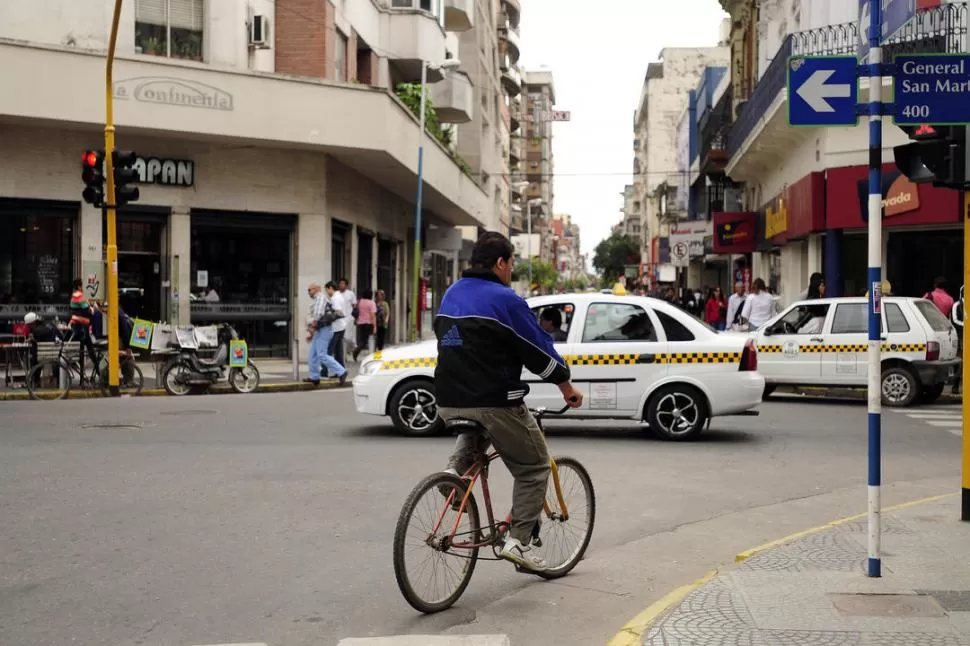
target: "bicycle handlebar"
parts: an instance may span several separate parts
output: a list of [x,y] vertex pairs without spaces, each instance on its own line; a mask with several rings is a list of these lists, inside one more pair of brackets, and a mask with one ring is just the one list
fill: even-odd
[[543,417],[548,414],[555,415],[562,415],[571,408],[568,404],[559,410],[550,412],[546,407],[542,407],[530,410],[537,419],[541,419]]

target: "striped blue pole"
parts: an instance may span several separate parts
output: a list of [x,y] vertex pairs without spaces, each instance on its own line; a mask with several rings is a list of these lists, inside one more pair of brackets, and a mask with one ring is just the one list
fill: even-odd
[[868,264],[869,299],[868,318],[868,534],[867,577],[881,577],[880,543],[881,539],[881,308],[882,224],[882,51],[880,44],[882,13],[880,0],[869,0],[870,24],[868,39],[870,52],[869,65],[870,92],[868,105],[869,127]]

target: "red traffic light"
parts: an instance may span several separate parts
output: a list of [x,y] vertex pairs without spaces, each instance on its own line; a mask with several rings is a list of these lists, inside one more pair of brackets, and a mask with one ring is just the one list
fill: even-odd
[[99,164],[101,155],[95,151],[85,151],[82,156],[82,165],[89,167],[97,167]]
[[913,133],[913,138],[923,138],[936,137],[938,134],[936,129],[929,125],[924,124],[917,127]]

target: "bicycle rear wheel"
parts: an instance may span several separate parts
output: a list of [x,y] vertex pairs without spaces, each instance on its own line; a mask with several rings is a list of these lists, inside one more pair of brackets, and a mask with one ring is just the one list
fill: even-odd
[[539,534],[542,545],[539,554],[546,561],[547,569],[536,574],[547,579],[555,579],[566,575],[582,560],[591,538],[595,519],[595,495],[591,478],[585,468],[574,457],[554,457],[558,469],[560,486],[568,515],[568,520],[562,520],[562,512],[553,477],[549,478],[546,496],[547,506],[551,514],[543,512]]
[[48,400],[56,400],[65,398],[70,390],[72,379],[72,371],[65,360],[46,360],[35,365],[28,373],[26,377],[26,386],[31,399]]
[[[142,371],[133,360],[130,365],[126,366],[122,363],[120,370],[119,394],[123,395],[139,395],[143,388],[144,380]],[[104,374],[98,377],[99,383],[103,394],[107,396],[110,392],[107,374],[107,369],[105,366]],[[125,372],[130,372],[130,376],[126,377]]]
[[[454,547],[453,543],[473,543],[478,541],[481,534],[477,504],[473,495],[469,496],[465,507],[460,513],[453,508],[454,501],[460,502],[464,494],[466,483],[456,476],[442,472],[425,477],[412,491],[401,510],[395,531],[393,547],[393,565],[398,586],[408,603],[418,611],[429,614],[447,609],[459,599],[470,581],[477,561],[479,548]],[[431,579],[430,585],[421,581],[426,576]],[[451,536],[457,518],[458,524],[457,531]]]

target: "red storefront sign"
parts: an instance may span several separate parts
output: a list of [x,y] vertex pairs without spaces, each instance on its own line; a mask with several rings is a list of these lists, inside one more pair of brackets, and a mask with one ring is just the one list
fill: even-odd
[[812,233],[823,230],[825,226],[825,178],[823,173],[815,172],[804,177],[794,184],[785,188],[780,194],[765,207],[764,241],[773,246],[781,245],[789,240],[803,238]]
[[755,250],[757,235],[757,213],[751,212],[716,212],[712,214],[714,229],[714,237],[713,244],[714,252],[718,254],[735,254],[750,253]]
[[[883,220],[886,226],[948,224],[960,222],[960,192],[924,184],[916,185],[903,176],[894,164],[884,164],[882,171]],[[826,188],[826,227],[832,229],[854,229],[867,227],[868,217],[868,170],[866,165],[827,169]]]

